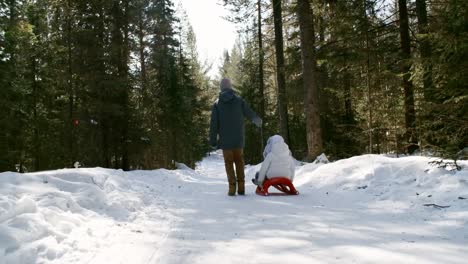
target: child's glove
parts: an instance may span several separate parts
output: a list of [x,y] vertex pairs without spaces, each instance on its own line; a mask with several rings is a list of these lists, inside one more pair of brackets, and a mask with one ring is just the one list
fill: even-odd
[[255,185],[260,186],[263,184],[261,183],[259,183],[256,179],[252,179],[252,181]]

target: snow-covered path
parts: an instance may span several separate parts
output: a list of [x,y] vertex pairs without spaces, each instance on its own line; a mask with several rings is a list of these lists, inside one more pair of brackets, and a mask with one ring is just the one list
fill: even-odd
[[[254,184],[247,184],[247,196],[228,197],[223,163],[220,156],[216,155],[204,160],[198,167],[193,177],[197,179],[185,187],[189,190],[178,199],[174,198],[174,215],[184,220],[179,223],[161,250],[157,263],[418,263],[465,263],[468,256],[468,211],[450,211],[425,208],[413,201],[395,201],[393,195],[400,190],[393,190],[385,192],[385,188],[397,188],[408,183],[392,179],[384,182],[389,184],[373,197],[384,196],[369,202],[368,192],[360,186],[352,186],[359,182],[349,182],[348,186],[340,184],[319,188],[310,184],[310,180],[304,174],[310,173],[319,166],[312,164],[298,172],[298,187],[301,191],[301,196],[281,196],[259,197],[254,194]],[[346,163],[345,168],[355,176],[365,178],[365,175],[356,175],[356,171],[366,173],[366,166],[352,169]],[[258,168],[252,167],[246,170],[249,180]],[[398,171],[392,176],[386,172],[385,176],[399,177]],[[468,193],[468,185],[464,185],[465,193]],[[390,201],[384,195],[391,196]]]
[[[250,180],[259,166],[246,167],[247,196],[226,196],[227,185],[222,158],[218,152],[199,162],[196,170],[187,169],[125,172],[105,169],[72,169],[29,174],[0,173],[0,263],[181,263],[415,263],[465,263],[468,258],[468,198],[468,161],[462,161],[463,170],[456,172],[427,165],[430,159],[422,157],[392,158],[374,155],[361,156],[326,164],[308,164],[298,167],[295,184],[301,194],[297,196],[277,196],[261,197],[254,194],[254,187]],[[445,210],[423,205],[430,203],[451,206]]]

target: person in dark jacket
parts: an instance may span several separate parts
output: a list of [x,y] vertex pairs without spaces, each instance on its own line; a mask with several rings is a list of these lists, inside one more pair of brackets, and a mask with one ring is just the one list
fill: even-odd
[[[222,149],[229,186],[228,195],[233,196],[236,192],[236,183],[237,185],[237,192],[240,196],[245,194],[245,180],[243,155],[245,128],[244,127],[244,119],[245,117],[252,121],[257,127],[261,127],[262,121],[243,99],[232,90],[232,85],[230,79],[222,79],[220,86],[221,89],[218,100],[213,105],[211,114],[210,133],[210,144],[212,148],[218,148]],[[234,173],[234,163],[236,168]]]

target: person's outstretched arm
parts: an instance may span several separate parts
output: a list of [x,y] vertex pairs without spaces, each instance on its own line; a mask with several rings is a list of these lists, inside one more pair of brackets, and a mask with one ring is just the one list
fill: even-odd
[[254,123],[257,127],[261,127],[262,125],[262,120],[250,107],[242,98],[242,108],[244,116],[246,117]]
[[210,146],[214,147],[217,146],[217,136],[219,128],[219,119],[216,102],[212,107],[211,116],[210,127],[209,138],[209,142]]

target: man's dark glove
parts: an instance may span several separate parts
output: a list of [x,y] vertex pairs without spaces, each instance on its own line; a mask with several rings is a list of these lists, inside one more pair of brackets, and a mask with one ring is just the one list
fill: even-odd
[[257,117],[253,119],[252,122],[259,128],[263,127],[262,126],[262,122],[263,123],[261,118]]

